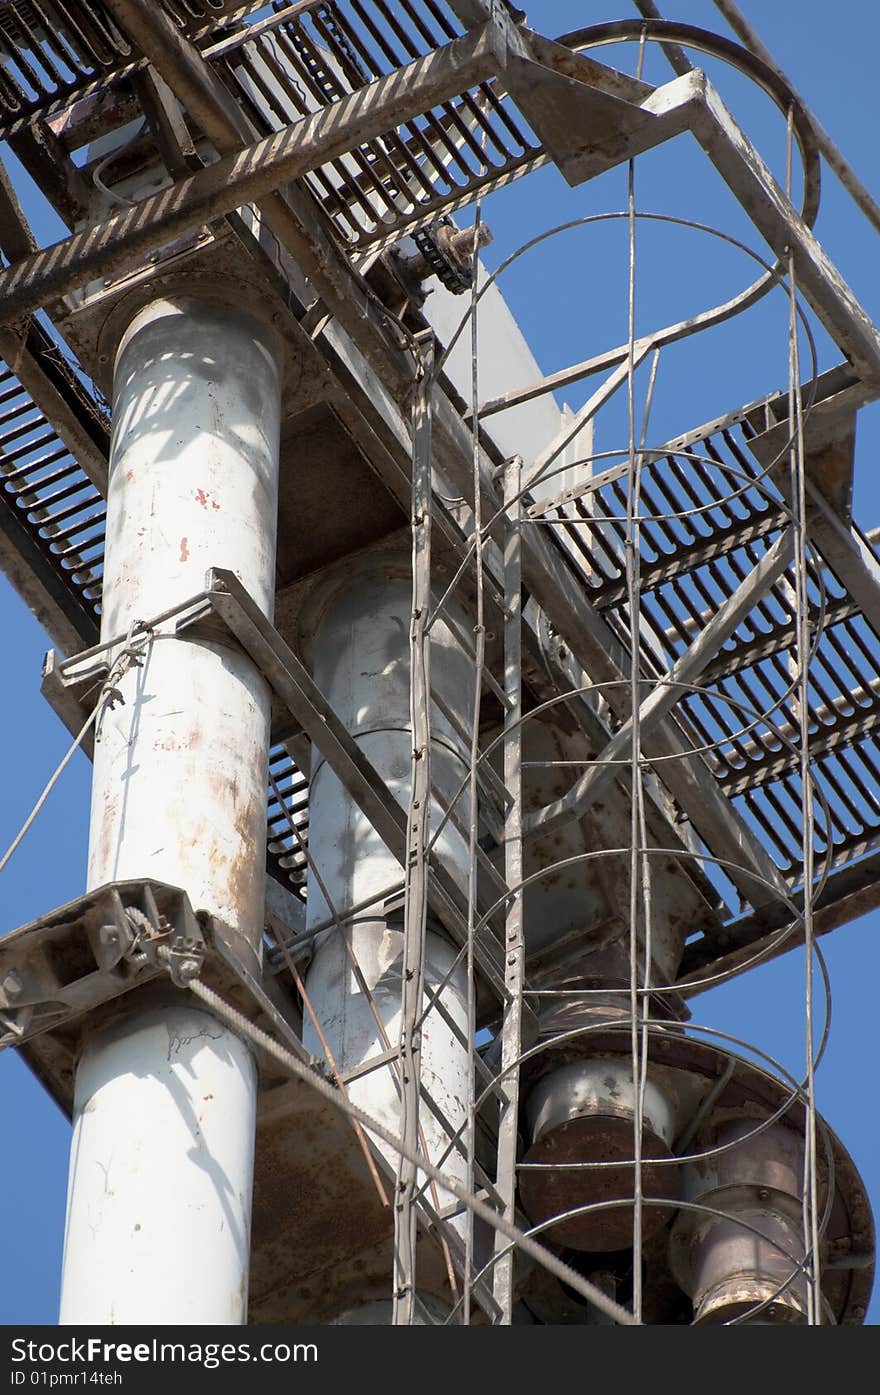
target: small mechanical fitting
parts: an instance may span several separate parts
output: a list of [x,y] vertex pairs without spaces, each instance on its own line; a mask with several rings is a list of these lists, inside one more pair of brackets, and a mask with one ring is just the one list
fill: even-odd
[[23,988],[21,977],[15,970],[10,970],[0,982],[0,992],[7,1002],[11,1003],[21,995]]
[[137,932],[135,941],[130,952],[143,954],[147,961],[165,969],[177,987],[186,987],[191,981],[199,976],[205,959],[206,947],[201,931],[195,918],[185,917],[188,923],[173,927],[163,920],[155,927],[149,923],[148,917],[129,907],[127,916]]
[[168,944],[158,946],[156,952],[158,961],[166,967],[174,983],[180,987],[186,987],[192,981],[200,976],[204,960],[204,946],[191,945],[187,947],[177,947]]
[[403,260],[406,270],[422,281],[434,274],[452,294],[462,294],[473,286],[477,251],[491,243],[492,234],[487,225],[481,224],[476,228],[458,229],[450,217],[446,216],[414,232],[413,239],[418,249],[417,256]]
[[108,971],[124,960],[136,966],[152,965],[166,969],[175,985],[183,987],[200,974],[205,957],[206,946],[200,927],[187,902],[179,923],[172,924],[157,908],[151,896],[144,897],[148,909],[123,904],[120,897],[114,898],[114,918],[90,933],[93,952],[100,968]]

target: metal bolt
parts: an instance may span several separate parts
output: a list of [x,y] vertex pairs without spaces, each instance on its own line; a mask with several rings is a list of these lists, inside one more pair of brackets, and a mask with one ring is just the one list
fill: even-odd
[[857,1305],[853,1307],[852,1312],[853,1317],[857,1319],[862,1319],[865,1315],[865,1307],[861,1305]]
[[763,1187],[758,1189],[758,1197],[761,1201],[765,1201],[769,1199],[770,1194],[769,1189]]
[[105,925],[101,927],[99,934],[100,942],[106,946],[115,946],[119,941],[119,933],[115,926],[109,925]]
[[177,975],[180,980],[189,981],[197,977],[200,971],[200,963],[196,958],[182,959],[177,969]]
[[9,999],[13,999],[19,996],[23,989],[22,980],[16,971],[10,970],[6,975],[0,985],[5,995]]

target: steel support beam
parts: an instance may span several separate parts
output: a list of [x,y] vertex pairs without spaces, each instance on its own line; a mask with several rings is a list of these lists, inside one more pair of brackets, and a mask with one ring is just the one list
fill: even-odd
[[817,490],[808,483],[809,531],[829,567],[845,587],[875,634],[880,638],[880,565],[873,553],[851,529],[847,528]]
[[772,174],[703,73],[695,71],[676,81],[692,88],[693,134],[771,248],[781,258],[792,255],[798,288],[832,337],[864,380],[875,387],[880,383],[880,335],[812,233],[774,179]]
[[[718,930],[704,935],[686,946],[679,978],[675,986],[684,996],[692,996],[702,990],[700,983],[710,969],[713,980],[717,974],[746,970],[758,954],[764,962],[803,944],[803,924],[791,917],[790,907],[779,902],[761,908]],[[813,914],[814,935],[824,935],[877,908],[880,903],[880,851],[873,851],[868,856],[832,872],[814,903]]]
[[[521,461],[516,457],[505,467],[504,492],[508,510],[504,557],[505,600],[504,665],[507,704],[503,748],[505,785],[509,798],[504,827],[504,869],[506,882],[513,893],[507,903],[505,935],[505,975],[510,997],[504,1008],[501,1030],[501,1082],[504,1094],[499,1108],[496,1182],[503,1198],[506,1218],[514,1222],[516,1213],[519,1100],[519,1063],[523,1048],[523,988],[525,980],[525,947],[523,905],[522,710]],[[507,1325],[512,1324],[516,1293],[516,1254],[496,1241],[497,1260],[492,1285]]]
[[151,132],[167,168],[173,177],[179,178],[200,167],[201,163],[177,100],[162,75],[151,65],[142,72],[134,75],[133,82]]
[[[840,516],[818,484],[816,459],[821,459],[828,443],[823,432],[812,445],[808,433],[805,441],[807,478],[806,482],[809,535],[876,635],[880,638],[880,564],[872,551]],[[787,398],[779,394],[766,404],[767,410],[774,418],[774,426],[747,442],[749,450],[763,467],[777,456],[780,442],[789,434]],[[837,413],[837,421],[843,433],[852,429],[848,417],[856,410],[845,388],[820,404],[816,415],[823,416],[822,408],[831,414],[836,402],[843,398],[843,405]],[[783,497],[788,498],[791,488],[787,469],[775,472],[775,483]],[[749,413],[754,424],[756,415]]]
[[59,438],[97,489],[106,496],[108,474],[109,427],[104,425],[96,408],[90,404],[84,391],[66,366],[50,362],[46,356],[50,342],[41,330],[31,323],[22,337],[11,327],[0,328],[0,356],[51,424]]
[[[25,259],[0,274],[0,323],[41,306],[50,296],[71,293],[95,275],[104,275],[156,250],[174,238],[264,196],[335,157],[497,74],[502,68],[495,29],[490,26],[463,37],[238,152],[224,155],[214,164],[94,226]],[[353,278],[346,264],[345,286],[331,286],[325,273],[314,284],[320,295],[330,294],[329,308],[348,329],[353,314],[344,301],[353,294]],[[308,276],[319,266],[313,250],[303,271]],[[396,378],[405,370],[398,362]]]
[[0,159],[0,249],[10,263],[37,251],[38,244],[23,212],[5,165]]
[[6,138],[11,149],[33,180],[43,191],[66,226],[71,229],[86,216],[89,204],[89,190],[79,169],[74,165],[65,148],[48,123],[42,120],[33,120],[13,134],[8,134]]
[[[412,614],[409,640],[411,727],[411,779],[407,816],[407,880],[404,915],[399,1052],[402,1137],[412,1153],[417,1155],[420,1142],[419,1114],[422,1080],[422,1032],[420,1024],[423,1008],[429,899],[427,881],[432,793],[431,774],[431,695],[429,617],[431,605],[431,510],[432,490],[430,385],[434,359],[432,341],[424,353],[413,417],[412,498]],[[415,1201],[419,1168],[402,1154],[399,1160],[394,1215],[394,1277],[393,1324],[412,1326],[416,1313],[417,1242]]]
[[449,7],[456,16],[465,27],[473,27],[487,22],[499,7],[496,0],[449,0]]
[[[818,147],[839,180],[876,231],[880,232],[880,207],[836,146],[828,133],[810,110],[809,115]],[[751,27],[733,0],[714,0],[715,5],[744,46],[756,54],[765,64],[779,75],[801,103],[806,107],[793,84]]]

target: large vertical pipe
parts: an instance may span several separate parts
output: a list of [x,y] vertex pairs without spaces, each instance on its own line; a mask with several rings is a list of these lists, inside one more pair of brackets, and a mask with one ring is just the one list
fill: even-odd
[[[318,685],[401,804],[407,806],[411,785],[411,745],[409,636],[413,593],[406,563],[366,563],[349,577],[327,604],[314,639],[314,673]],[[346,935],[370,995],[364,993],[341,935],[334,928],[320,939],[306,978],[306,991],[339,1069],[349,1071],[399,1042],[401,1026],[402,919],[384,915],[382,902],[356,915]],[[328,914],[321,883],[339,914],[403,880],[403,870],[325,762],[317,758],[312,769],[309,805],[309,844],[315,868],[309,878],[307,900],[309,923],[323,921]],[[473,665],[442,619],[432,626],[431,787],[433,828],[465,779],[470,758],[464,731],[471,716]],[[421,1075],[424,1089],[456,1130],[467,1116],[466,971],[458,964],[440,995],[455,1031],[435,1008],[426,1015],[422,1035]],[[349,1087],[351,1098],[397,1134],[401,1130],[397,1069],[386,1066],[354,1080]],[[455,1148],[448,1153],[449,1133],[424,1101],[420,1108],[420,1122],[429,1158],[462,1182],[466,1175],[465,1160]],[[448,822],[438,841],[438,853],[463,887],[467,884],[468,846],[461,824],[467,800],[459,800],[456,822]],[[425,948],[425,988],[431,991],[444,980],[457,952],[443,935],[429,928]],[[303,1040],[317,1055],[324,1054],[316,1033],[307,1024]],[[452,1195],[440,1189],[439,1206],[454,1204]],[[379,1144],[394,1169],[398,1160],[392,1149]]]
[[[61,1304],[62,1323],[236,1323],[245,1321],[256,1092],[256,1066],[249,1051],[214,1018],[183,999],[164,1008],[133,1012],[87,1041],[77,1074]],[[182,296],[155,302],[137,314],[123,338],[116,362],[101,636],[108,639],[199,592],[209,565],[231,568],[268,616],[273,610],[281,367],[273,333],[240,308]],[[105,714],[95,751],[88,879],[91,888],[119,879],[152,877],[184,888],[195,908],[204,908],[228,924],[241,954],[257,959],[262,926],[269,705],[268,685],[249,659],[231,646],[184,637],[158,636],[118,685],[123,701]]]

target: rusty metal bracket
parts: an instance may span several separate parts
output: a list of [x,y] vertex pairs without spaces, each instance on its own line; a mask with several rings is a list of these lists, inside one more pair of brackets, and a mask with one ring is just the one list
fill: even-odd
[[202,965],[205,940],[185,892],[154,881],[122,881],[101,887],[0,938],[0,1048],[18,1045],[85,1014],[169,970],[176,982],[183,982],[191,964]]
[[684,108],[657,115],[650,108],[650,97],[643,106],[604,91],[530,57],[512,55],[504,77],[510,93],[569,184],[574,187],[626,159],[631,158],[680,133],[686,124],[687,114]]
[[313,1061],[290,1022],[287,1001],[271,974],[261,979],[259,968],[248,963],[234,930],[206,912],[194,910],[185,891],[160,882],[131,880],[107,884],[0,938],[0,1048],[21,1046],[88,1014],[115,999],[165,975],[180,988],[207,971],[227,988],[232,984],[245,993],[242,1004],[266,1017],[277,1035],[303,1062]]

